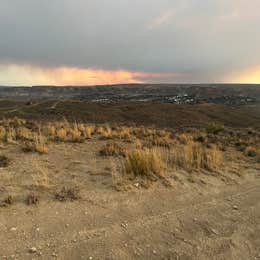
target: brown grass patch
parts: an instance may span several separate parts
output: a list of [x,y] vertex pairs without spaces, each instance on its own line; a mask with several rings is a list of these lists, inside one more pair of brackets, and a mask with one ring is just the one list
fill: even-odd
[[77,186],[73,186],[75,187],[63,187],[60,191],[55,194],[55,199],[56,199],[60,201],[65,201],[70,200],[72,201],[77,200],[81,198],[80,193],[80,188]]
[[41,154],[44,154],[48,152],[47,142],[45,137],[41,134],[39,134],[34,136],[34,140],[32,141],[28,141],[23,143],[22,150],[25,152],[37,152]]
[[169,151],[167,160],[170,165],[179,167],[189,171],[193,169],[205,169],[210,171],[219,169],[223,163],[223,157],[221,152],[215,145],[211,148],[207,148],[207,147],[199,143],[190,142],[188,144],[174,148]]
[[208,124],[206,128],[207,133],[216,135],[223,131],[225,130],[223,129],[225,129],[223,124],[213,122],[213,123]]
[[246,147],[244,151],[244,154],[249,157],[256,157],[259,153],[260,155],[260,153],[256,147],[248,146],[250,147]]
[[28,194],[27,199],[26,197],[26,201],[27,205],[35,205],[39,203],[39,196],[36,194],[32,192],[33,193]]
[[158,149],[153,149],[137,150],[137,149],[133,151],[128,153],[126,158],[124,162],[124,173],[131,178],[134,178],[139,176],[154,180],[158,179],[158,177],[163,177],[165,167],[161,154]]
[[0,156],[0,168],[5,168],[9,166],[10,162],[9,158],[5,156],[1,155]]
[[118,144],[114,142],[109,142],[105,145],[106,146],[102,148],[99,153],[101,154],[99,155],[106,156],[125,156],[126,154],[126,153],[125,149]]

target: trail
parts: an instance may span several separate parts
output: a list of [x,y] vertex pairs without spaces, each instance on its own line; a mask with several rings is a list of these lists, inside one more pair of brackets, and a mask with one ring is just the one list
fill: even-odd
[[[220,193],[194,194],[179,194],[171,189],[160,189],[136,193],[91,193],[88,199],[73,203],[46,202],[35,208],[29,208],[23,205],[19,205],[14,208],[0,212],[1,219],[0,232],[0,259],[4,259],[3,256],[19,259],[49,259],[53,257],[60,259],[260,259],[260,184],[256,182],[251,182],[240,185],[224,186]],[[37,253],[29,253],[30,247],[36,247]],[[13,227],[17,227],[16,231],[10,231]]]

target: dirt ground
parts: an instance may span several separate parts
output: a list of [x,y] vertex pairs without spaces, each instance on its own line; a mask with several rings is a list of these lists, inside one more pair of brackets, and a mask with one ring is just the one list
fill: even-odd
[[[117,191],[113,185],[119,171],[120,159],[113,157],[101,157],[99,151],[106,141],[90,140],[81,144],[71,143],[54,143],[50,145],[48,153],[43,155],[21,152],[21,148],[15,145],[6,145],[0,149],[10,160],[10,165],[6,168],[0,168],[0,197],[3,198],[9,194],[13,195],[14,203],[6,207],[0,207],[0,259],[141,259],[260,259],[260,165],[252,161],[231,160],[217,173],[198,172],[188,173],[180,170],[168,172],[170,185],[166,186],[159,180],[147,189],[140,187],[138,181],[134,182],[124,191]],[[73,201],[57,201],[54,194],[63,187],[77,185],[80,189],[80,199]],[[39,195],[39,203],[35,205],[28,205],[24,202],[31,191]]]

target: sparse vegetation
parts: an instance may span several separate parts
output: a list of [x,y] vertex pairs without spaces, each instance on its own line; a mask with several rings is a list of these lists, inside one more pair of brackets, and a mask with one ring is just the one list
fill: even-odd
[[161,152],[157,149],[153,149],[137,150],[137,149],[133,151],[128,153],[126,158],[124,162],[124,173],[131,178],[134,178],[139,176],[142,177],[146,177],[149,179],[153,179],[153,180],[163,176],[165,168],[164,161],[163,163]]
[[169,151],[167,156],[167,160],[170,165],[179,167],[189,171],[193,169],[198,169],[215,170],[220,168],[223,162],[223,157],[220,150],[218,150],[216,146],[211,147],[213,148],[208,148],[199,143],[191,142],[185,145],[177,147]]
[[223,129],[225,129],[223,124],[217,123],[211,123],[207,125],[206,129],[207,133],[216,135],[223,131],[225,130]]
[[256,157],[258,155],[258,151],[255,147],[249,146],[250,147],[246,147],[244,151],[244,154],[249,157]]
[[25,152],[37,152],[41,154],[47,153],[48,152],[48,148],[47,146],[45,137],[41,134],[34,136],[34,141],[27,141],[23,143],[22,150]]
[[0,168],[3,168],[8,167],[8,166],[10,162],[9,158],[3,155],[0,155]]
[[39,197],[36,193],[32,192],[30,193],[29,193],[26,199],[27,206],[28,205],[35,205],[39,203]]
[[[254,157],[254,161],[259,161],[259,131],[256,129],[245,130],[227,129],[224,131],[223,125],[211,124],[206,128],[189,128],[177,130],[157,129],[143,127],[108,125],[99,125],[80,123],[75,122],[71,123],[65,120],[54,122],[38,122],[16,119],[3,119],[0,123],[0,138],[3,146],[21,145],[24,152],[36,152],[40,154],[46,153],[56,147],[51,145],[54,143],[66,142],[81,143],[88,139],[88,146],[92,141],[98,148],[95,152],[102,156],[110,156],[125,157],[118,160],[111,158],[117,165],[118,172],[116,180],[128,181],[134,179],[140,179],[152,181],[157,180],[160,178],[165,179],[170,172],[181,170],[190,172],[188,173],[206,171],[220,171],[225,162],[226,154],[231,153],[237,153],[242,158],[246,160],[245,156]],[[52,180],[49,175],[47,167],[41,165],[38,167],[43,170],[36,170],[31,174],[34,188],[46,190],[51,189],[52,185]],[[63,187],[60,191],[55,194],[55,198],[61,201],[68,200],[75,200],[79,198],[79,189],[76,187]],[[0,160],[0,167],[7,167],[9,164],[9,159],[3,156]]]
[[65,201],[70,200],[72,201],[77,200],[81,198],[80,193],[80,188],[78,186],[74,186],[72,187],[63,187],[60,191],[55,194],[55,199],[59,200],[60,201]]
[[125,156],[126,154],[126,152],[124,148],[118,144],[114,142],[108,142],[100,151],[100,155],[105,156]]

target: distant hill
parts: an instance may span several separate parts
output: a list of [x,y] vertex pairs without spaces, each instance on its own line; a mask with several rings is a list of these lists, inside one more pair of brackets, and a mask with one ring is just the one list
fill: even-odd
[[118,101],[122,100],[147,101],[168,101],[173,100],[178,96],[183,96],[187,95],[190,99],[202,100],[209,101],[217,98],[226,97],[228,98],[232,96],[244,98],[245,97],[253,98],[256,101],[260,101],[260,85],[246,84],[124,84],[120,85],[83,86],[79,87],[73,86],[43,86],[21,87],[0,86],[0,99],[25,100],[41,99],[60,100],[70,100],[72,99],[90,101]]

